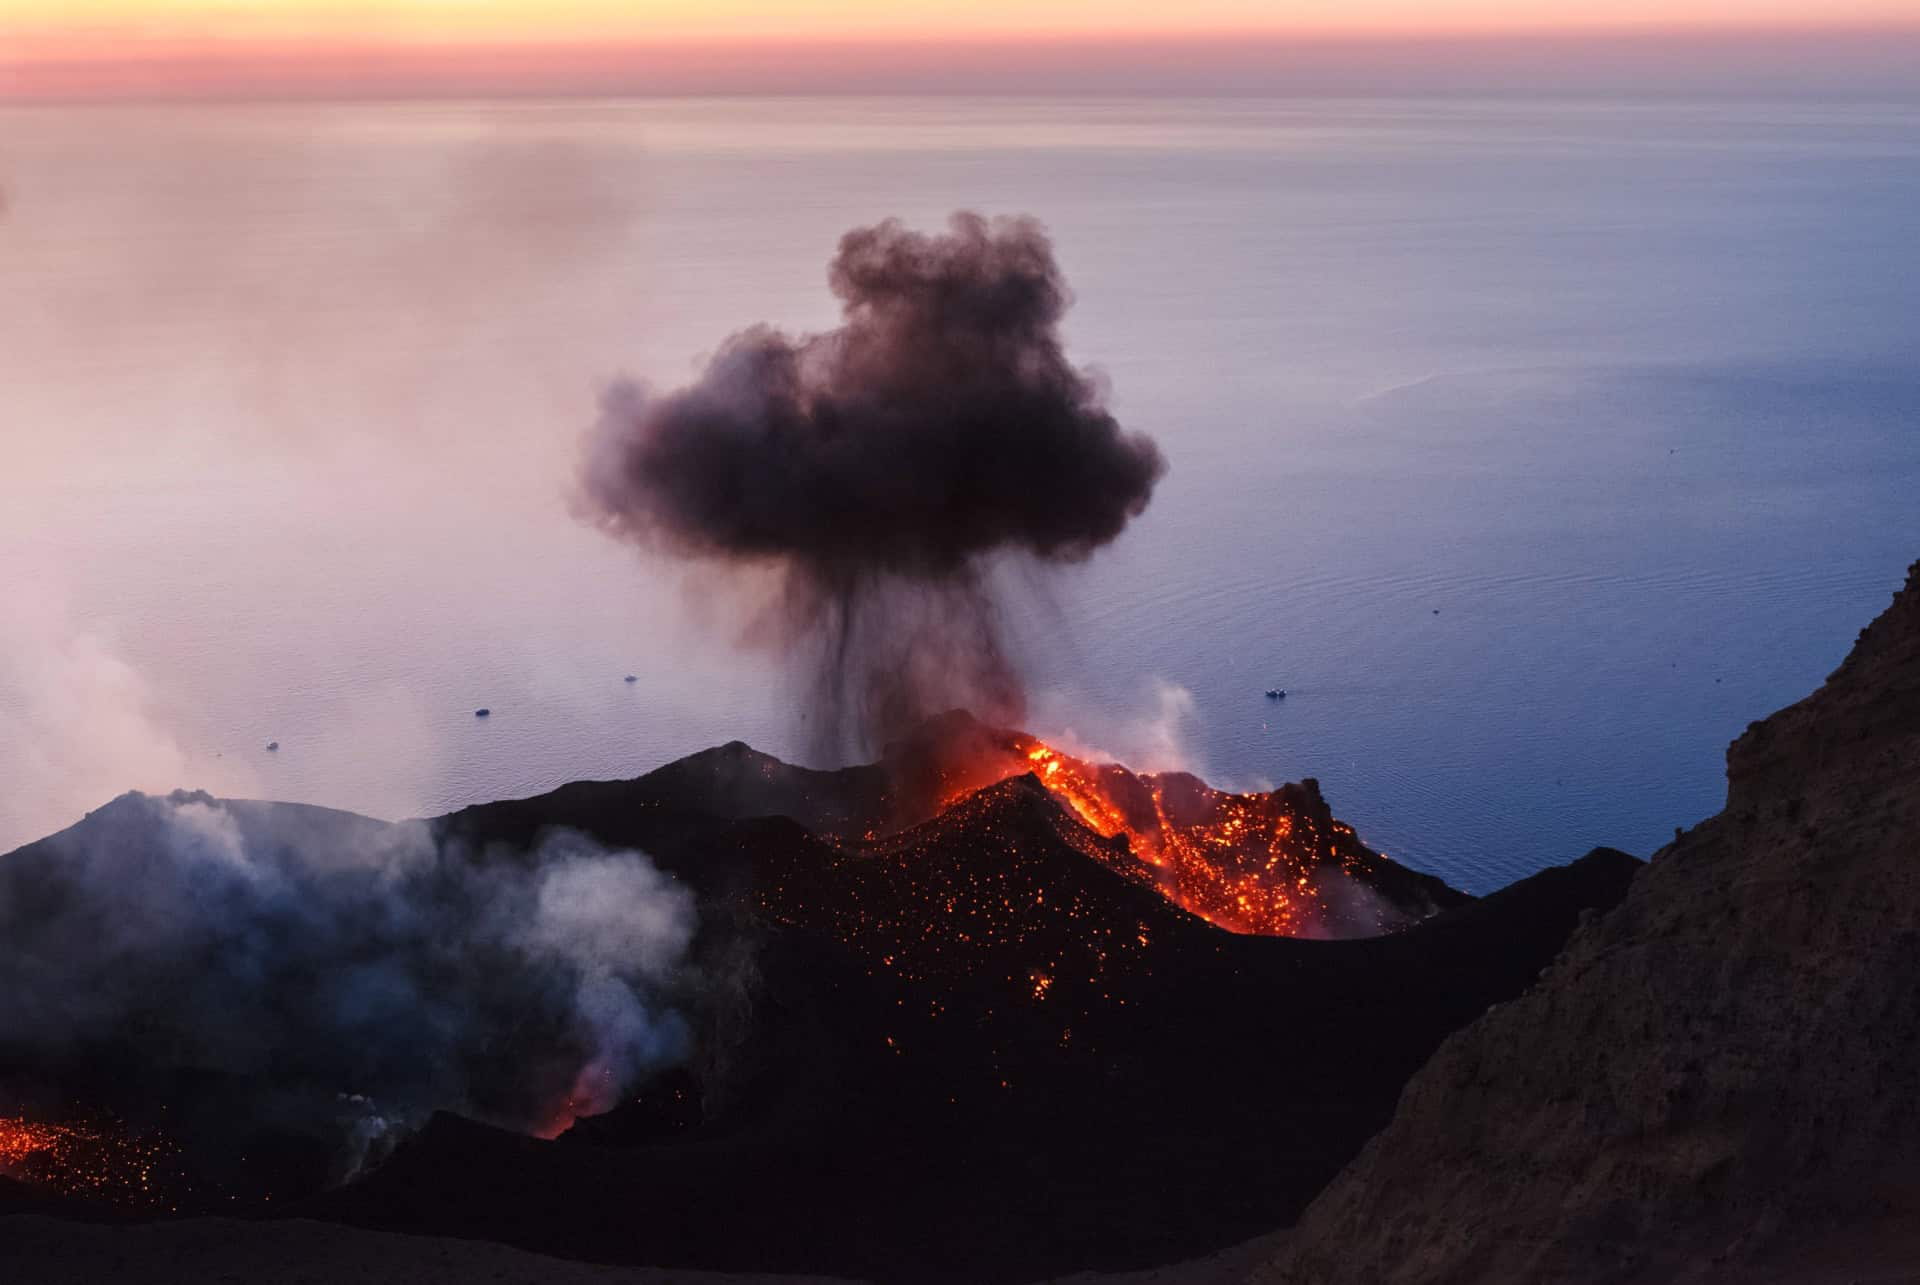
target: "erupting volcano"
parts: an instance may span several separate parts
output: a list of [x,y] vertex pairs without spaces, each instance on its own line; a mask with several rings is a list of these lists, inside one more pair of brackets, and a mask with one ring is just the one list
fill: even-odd
[[1330,814],[1313,781],[1256,796],[1224,793],[1187,774],[1146,775],[1076,757],[1026,735],[988,731],[937,711],[959,708],[999,721],[1024,713],[1023,681],[1006,639],[995,565],[1013,559],[1036,571],[1091,556],[1144,510],[1166,465],[1152,439],[1123,430],[1106,408],[1104,383],[1066,360],[1058,327],[1070,296],[1044,231],[1030,219],[989,220],[963,212],[942,235],[913,234],[892,221],[846,234],[828,273],[846,318],[838,330],[794,339],[761,326],[734,336],[692,386],[662,395],[629,384],[612,391],[588,443],[580,493],[582,514],[610,535],[728,571],[773,570],[782,594],[756,634],[810,678],[800,707],[808,741],[827,758],[907,742],[905,753],[889,752],[888,807],[865,809],[804,801],[794,815],[855,846],[934,817],[979,788],[1028,771],[1100,841],[1089,846],[1104,863],[1213,924],[1238,932],[1280,936],[1352,936],[1398,928],[1445,904],[1397,877]]
[[[1101,380],[1067,362],[1057,328],[1069,294],[1038,224],[958,215],[940,236],[883,224],[847,234],[830,270],[845,324],[797,339],[758,327],[732,338],[693,386],[661,395],[624,385],[609,394],[587,447],[580,510],[606,533],[779,588],[757,632],[802,679],[803,741],[842,769],[799,768],[732,742],[627,782],[577,783],[543,797],[391,825],[332,811],[187,795],[122,797],[0,866],[0,1106],[57,1100],[134,1127],[93,1128],[61,1116],[0,1121],[0,1170],[39,1189],[126,1205],[287,1206],[363,1221],[442,1226],[452,1210],[488,1211],[482,1232],[624,1258],[566,1211],[598,1208],[607,1189],[652,1212],[649,1259],[727,1265],[717,1214],[759,1183],[755,1208],[862,1208],[924,1251],[932,1226],[954,1228],[948,1261],[965,1262],[987,1229],[1037,1267],[1060,1233],[976,1183],[960,1196],[945,1174],[1046,1164],[1076,1191],[1118,1173],[1100,1217],[1145,1229],[1134,1203],[1169,1182],[1200,1195],[1221,1227],[1259,1226],[1269,1191],[1326,1173],[1373,1121],[1367,1111],[1323,1124],[1332,1084],[1371,1083],[1368,1111],[1384,1107],[1396,1076],[1472,1006],[1536,969],[1472,961],[1441,913],[1472,899],[1366,848],[1308,781],[1235,794],[1183,772],[1145,773],[1012,729],[1025,704],[1001,589],[1093,555],[1143,511],[1166,465],[1153,441],[1116,423]],[[822,1217],[764,1229],[752,1264],[887,1273],[899,1264],[850,1258]],[[1384,948],[1340,994],[1403,1015],[1356,1044],[1329,978],[1345,966],[1290,939],[1391,939],[1416,943]],[[1413,957],[1479,976],[1461,994],[1423,997]],[[1314,1042],[1274,1069],[1252,1052],[1278,1036]],[[881,1191],[821,1171],[898,1177]]]
[[[203,794],[127,795],[0,866],[1,960],[0,1088],[19,1102],[54,1094],[180,1137],[203,1190],[261,1199],[307,1195],[377,1164],[437,1109],[544,1139],[573,1133],[582,1119],[682,1119],[739,1093],[733,1051],[749,1034],[765,926],[833,937],[845,961],[916,1012],[969,1012],[979,1045],[943,1055],[948,1107],[1063,1072],[1035,1065],[1034,1047],[1093,1058],[1134,1038],[1108,1022],[1154,989],[1154,958],[1220,952],[1226,936],[1355,939],[1403,929],[1467,898],[1368,849],[1332,815],[1312,779],[1265,793],[1229,794],[1185,773],[1142,774],[981,722],[969,710],[1014,719],[1025,707],[999,595],[1006,563],[1037,573],[1091,556],[1141,514],[1166,466],[1155,443],[1113,419],[1102,380],[1067,361],[1058,329],[1069,292],[1037,222],[962,215],[930,237],[889,222],[846,234],[829,271],[845,324],[797,339],[760,326],[732,338],[693,386],[659,396],[628,384],[609,393],[587,447],[580,511],[608,534],[781,587],[762,634],[805,677],[808,741],[836,758],[885,747],[864,765],[817,772],[728,745],[614,787],[567,787],[568,804],[533,826],[512,824],[515,806],[393,826],[315,809],[222,801]],[[20,1120],[9,1126],[10,1168],[47,1183],[114,1170],[118,1134]],[[915,1032],[889,1019],[882,1036],[892,1057],[943,1045],[950,1027]],[[704,1075],[657,1112],[662,1074]]]
[[990,739],[1004,752],[984,760],[983,767],[1001,779],[1029,771],[1087,827],[1110,843],[1092,846],[1095,854],[1122,873],[1154,887],[1176,905],[1209,922],[1235,932],[1276,936],[1351,936],[1391,930],[1438,909],[1445,897],[1407,904],[1385,897],[1371,887],[1386,873],[1387,862],[1361,845],[1351,827],[1333,819],[1313,778],[1262,794],[1221,792],[1187,773],[1138,775],[1115,763],[1095,764],[1020,733],[996,733]]
[[[194,931],[192,969],[156,989],[156,968],[86,1032],[18,989],[0,1068],[10,1116],[26,1101],[70,1101],[89,1112],[8,1119],[0,1133],[12,1190],[145,1209],[262,1210],[490,1239],[612,1261],[904,1278],[929,1261],[979,1266],[967,1279],[1024,1279],[1085,1262],[1072,1228],[983,1174],[1027,1173],[1046,1190],[1071,1190],[1121,1262],[1195,1250],[1270,1226],[1277,1202],[1304,1200],[1383,1119],[1403,1078],[1449,1030],[1533,977],[1585,905],[1611,904],[1634,864],[1614,855],[1483,904],[1366,849],[1309,782],[1235,795],[1180,773],[1140,774],[953,711],[916,726],[872,762],[827,772],[787,764],[736,741],[627,781],[573,783],[546,795],[395,825],[300,806],[132,796],[4,860],[8,903],[23,912],[58,901],[140,943],[141,908],[217,888],[233,914]],[[492,975],[459,993],[502,1017],[451,1033],[429,1077],[412,1068],[420,1037],[360,1019],[366,996],[444,988],[434,943],[472,941],[440,905],[487,907]],[[672,1010],[653,1007],[656,1061],[581,1090],[599,1061],[525,1023],[529,997],[549,996],[548,1020],[564,1032],[627,1029],[600,970],[642,941],[659,953],[622,974]],[[279,931],[285,981],[244,986],[260,923],[282,925],[300,907],[337,907],[353,934]],[[114,976],[96,934],[62,936],[69,970]],[[278,1044],[309,1049],[301,1059],[250,1056],[249,1034],[296,1018]],[[1152,1210],[1170,1184],[1199,1212],[1170,1225]],[[281,1014],[310,970],[322,1005]],[[648,1219],[603,1218],[609,1191]],[[849,1238],[837,1211],[887,1230]],[[141,898],[122,897],[127,871],[141,874]],[[268,893],[297,876],[304,900]],[[371,956],[392,985],[365,986]],[[383,911],[363,893],[407,894]],[[125,1131],[63,1122],[128,1119]],[[759,1220],[743,1239],[735,1209]]]
[[[0,863],[0,1107],[68,1101],[66,1115],[0,1119],[0,1171],[40,1192],[141,1208],[293,1210],[312,1217],[496,1239],[606,1261],[900,1277],[945,1263],[967,1280],[1024,1279],[1085,1265],[1082,1222],[1123,1262],[1159,1261],[1271,1226],[1277,1204],[1303,1201],[1383,1119],[1403,1078],[1447,1032],[1537,974],[1583,907],[1616,899],[1634,863],[1616,853],[1487,905],[1368,849],[1309,780],[1238,794],[1181,771],[1146,773],[1016,729],[1026,704],[1002,590],[1093,555],[1143,511],[1166,466],[1155,444],[1108,413],[1104,382],[1067,362],[1058,329],[1069,295],[1038,224],[958,215],[940,236],[883,224],[847,234],[830,270],[845,324],[797,339],[760,327],[735,335],[692,386],[666,394],[616,387],[589,439],[579,508],[607,534],[778,589],[755,631],[801,679],[802,740],[837,770],[793,766],[734,741],[629,781],[575,783],[543,796],[394,824],[302,806],[128,794]],[[1024,1192],[1075,1193],[1073,1218]],[[1168,1190],[1190,1207],[1164,1218]]]
[[1350,827],[1334,818],[1313,778],[1261,793],[1221,792],[1188,772],[1138,774],[1119,764],[1073,755],[1029,734],[987,726],[963,711],[952,711],[915,727],[872,764],[821,772],[784,763],[737,742],[691,757],[640,780],[649,789],[728,817],[787,815],[852,856],[882,847],[910,828],[937,834],[972,795],[1011,778],[1030,776],[1061,813],[1076,850],[1210,924],[1241,934],[1325,938],[1370,936],[1404,927],[1464,899],[1442,881],[1406,868],[1367,848]]
[[[1237,933],[1293,937],[1353,937],[1393,931],[1459,900],[1459,893],[1365,848],[1351,827],[1335,819],[1312,778],[1260,794],[1219,791],[1188,772],[1138,774],[1122,765],[1074,755],[1025,733],[988,727],[957,710],[922,725],[873,766],[887,778],[880,803],[847,811],[858,827],[822,817],[824,830],[855,849],[909,825],[941,825],[941,816],[976,792],[1012,777],[1030,775],[1085,833],[1075,839],[1079,850],[1203,920]],[[810,808],[835,795],[836,786],[815,785]]]
[[[1370,851],[1329,810],[1312,780],[1253,795],[1222,792],[1185,773],[1138,774],[954,712],[923,722],[872,763],[826,772],[789,765],[737,743],[689,757],[632,782],[565,787],[533,825],[514,824],[515,804],[398,826],[297,806],[230,803],[205,796],[127,797],[6,860],[0,885],[13,912],[11,968],[39,982],[7,991],[0,1087],[66,1095],[98,1118],[135,1119],[137,1128],[13,1118],[0,1131],[6,1173],[54,1190],[120,1204],[153,1204],[161,1128],[180,1137],[188,1176],[165,1183],[168,1202],[294,1198],[361,1170],[435,1108],[454,1108],[543,1139],[566,1134],[579,1119],[648,1099],[649,1069],[727,1055],[757,968],[755,920],[830,935],[872,977],[916,989],[910,1003],[940,1012],[964,1006],[953,986],[980,987],[977,1024],[1043,1005],[1049,1046],[1090,1053],[1122,1037],[1100,1024],[1149,978],[1161,953],[1204,949],[1224,936],[1354,938],[1396,931],[1468,898]],[[999,1092],[1032,1032],[985,1038],[991,1061],[964,1089]],[[463,940],[467,1001],[436,1017],[428,994],[453,995],[438,942]],[[122,977],[126,959],[145,961],[121,992],[81,979],[90,1005],[56,1004],[55,980]],[[440,1045],[401,1034],[422,1020],[438,1023]],[[224,912],[159,916],[157,907],[214,906]],[[632,849],[611,854],[587,834],[616,835]],[[62,924],[113,925],[77,939]],[[892,1028],[888,1047],[927,1041]],[[176,953],[201,962],[168,971]]]

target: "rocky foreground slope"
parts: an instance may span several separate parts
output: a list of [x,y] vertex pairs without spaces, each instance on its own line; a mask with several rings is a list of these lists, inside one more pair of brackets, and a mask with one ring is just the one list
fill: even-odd
[[1538,985],[1451,1037],[1405,1089],[1393,1121],[1315,1201],[1282,1252],[1252,1278],[1266,1283],[1764,1280],[1908,1280],[1920,1265],[1920,563],[1904,588],[1819,692],[1749,728],[1729,749],[1727,808],[1656,855],[1619,907],[1586,923]]

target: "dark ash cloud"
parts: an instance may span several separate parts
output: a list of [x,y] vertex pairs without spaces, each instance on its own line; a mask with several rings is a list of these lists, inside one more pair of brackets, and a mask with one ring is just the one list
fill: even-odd
[[1066,360],[1057,328],[1070,297],[1044,230],[1033,220],[961,213],[943,234],[917,234],[892,221],[847,233],[829,269],[845,322],[832,332],[794,337],[761,325],[731,336],[691,386],[662,394],[625,382],[608,393],[589,443],[582,484],[583,514],[610,536],[735,569],[771,565],[783,575],[784,596],[771,639],[812,677],[816,748],[828,752],[867,749],[921,717],[958,704],[995,719],[1020,716],[1021,683],[1007,652],[989,572],[993,559],[1008,554],[1047,564],[1077,562],[1116,537],[1146,506],[1166,464],[1151,438],[1123,430],[1107,409],[1101,383]]

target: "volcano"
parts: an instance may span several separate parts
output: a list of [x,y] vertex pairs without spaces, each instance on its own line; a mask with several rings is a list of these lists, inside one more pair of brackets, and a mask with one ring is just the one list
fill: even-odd
[[[796,767],[733,742],[629,781],[575,783],[535,798],[475,806],[426,823],[442,853],[535,854],[556,830],[643,853],[698,900],[685,1056],[597,1116],[563,1096],[542,1128],[514,1132],[443,1111],[344,1183],[282,1114],[212,1128],[242,1098],[233,1075],[145,1067],[130,1042],[94,1042],[53,1067],[0,1048],[0,1087],[37,1109],[31,1127],[67,1127],[79,1106],[165,1158],[175,1182],[160,1210],[240,1209],[484,1240],[599,1262],[899,1279],[1020,1280],[1073,1269],[1137,1267],[1210,1251],[1287,1222],[1389,1117],[1401,1086],[1447,1034],[1528,986],[1585,912],[1617,903],[1639,862],[1605,849],[1478,901],[1366,848],[1308,781],[1253,795],[1216,791],[1190,775],[1133,773],[955,713],[927,722],[870,764],[829,772]],[[140,846],[137,799],[116,801],[69,830],[0,860],[20,888],[102,843]],[[384,824],[316,808],[206,802],[236,812],[262,843],[365,846]],[[105,1197],[43,1147],[9,1200]],[[255,1068],[248,1102],[316,1091],[297,1066]],[[494,1057],[512,1065],[516,1035]]]
[[[679,761],[639,781],[644,794],[664,807],[694,805],[714,815],[735,818],[777,814],[792,817],[855,858],[945,847],[940,832],[970,814],[958,809],[984,788],[1027,775],[1059,812],[1050,828],[1057,840],[1210,923],[1239,933],[1302,937],[1356,937],[1390,932],[1469,899],[1442,881],[1408,869],[1363,846],[1352,828],[1336,820],[1313,778],[1260,794],[1220,792],[1188,773],[1136,774],[1120,764],[1074,756],[1024,733],[988,727],[960,710],[927,721],[872,764],[827,773],[795,768],[738,742]],[[902,833],[918,829],[921,835],[903,847]]]

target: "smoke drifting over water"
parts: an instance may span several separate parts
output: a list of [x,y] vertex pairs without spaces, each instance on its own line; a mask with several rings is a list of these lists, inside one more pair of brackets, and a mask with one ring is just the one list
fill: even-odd
[[415,1124],[434,1109],[453,1109],[521,1130],[547,1132],[615,1104],[639,1076],[682,1055],[687,1036],[675,1002],[695,924],[694,898],[636,852],[611,852],[574,833],[549,834],[530,851],[467,848],[438,842],[424,822],[394,826],[300,805],[234,803],[183,792],[164,798],[127,794],[64,832],[12,854],[0,871],[0,1073],[10,1065],[104,1077],[116,1097],[152,1090],[170,1121],[239,1136],[262,1129],[314,1140],[347,1168],[393,1124]]
[[1025,704],[1020,677],[1008,654],[990,570],[1001,555],[1055,564],[1079,561],[1114,538],[1144,509],[1166,464],[1152,439],[1123,430],[1106,408],[1102,386],[1066,359],[1057,329],[1070,297],[1044,230],[1031,218],[988,219],[962,212],[942,235],[916,234],[891,221],[844,236],[828,276],[846,319],[838,330],[796,337],[759,325],[730,337],[693,385],[663,394],[626,382],[609,392],[588,444],[581,503],[587,518],[615,538],[743,572],[771,566],[781,578],[781,600],[761,637],[800,667],[811,685],[814,748],[823,754],[867,750],[930,714],[959,705],[994,720],[1018,721]]

